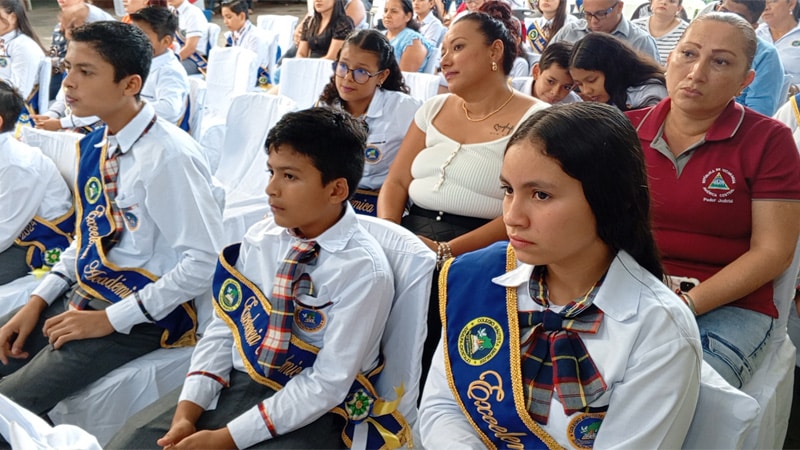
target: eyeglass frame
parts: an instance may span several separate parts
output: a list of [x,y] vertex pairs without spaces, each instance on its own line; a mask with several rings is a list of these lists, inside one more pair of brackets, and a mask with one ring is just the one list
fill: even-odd
[[[352,78],[354,82],[361,85],[365,84],[372,78],[379,75],[384,71],[380,70],[374,73],[371,73],[364,69],[360,68],[352,69],[346,64],[340,61],[334,61],[332,64],[333,71],[335,76],[343,79],[346,78],[348,74],[352,74]],[[365,73],[368,77],[363,81],[358,81],[356,74],[357,70],[360,73]],[[339,75],[338,66],[341,66],[346,70],[343,75]]]
[[619,5],[620,1],[616,1],[612,6],[605,10],[599,11],[592,13],[584,10],[584,17],[587,22],[593,18],[598,21],[603,20],[609,16],[615,8]]

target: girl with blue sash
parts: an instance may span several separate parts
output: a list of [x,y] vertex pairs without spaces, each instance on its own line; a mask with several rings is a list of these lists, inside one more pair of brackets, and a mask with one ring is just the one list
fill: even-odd
[[553,36],[567,23],[577,21],[576,17],[567,12],[567,0],[539,0],[533,2],[533,7],[541,13],[542,16],[524,20],[527,32],[527,39],[535,54],[541,54],[544,50]]
[[663,273],[650,228],[649,199],[643,156],[634,128],[616,108],[596,103],[575,103],[538,112],[524,122],[508,142],[499,181],[504,193],[503,216],[509,240],[447,261],[439,278],[443,333],[425,386],[420,413],[420,429],[424,448],[609,448],[680,448],[691,423],[698,396],[702,353],[697,328],[690,309],[662,281]]

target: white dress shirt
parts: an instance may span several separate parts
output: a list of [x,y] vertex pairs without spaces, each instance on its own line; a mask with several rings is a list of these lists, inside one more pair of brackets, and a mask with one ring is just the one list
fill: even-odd
[[[375,367],[379,353],[381,338],[394,294],[392,270],[380,246],[359,223],[354,212],[348,204],[345,214],[338,222],[315,239],[321,248],[316,265],[305,267],[318,291],[317,297],[301,296],[300,301],[309,306],[319,307],[328,318],[322,328],[312,332],[304,331],[293,323],[292,333],[305,342],[320,348],[313,366],[303,370],[274,395],[263,401],[263,405],[278,434],[284,434],[314,421],[343,401],[358,373],[363,373]],[[274,278],[280,263],[296,239],[269,217],[249,228],[245,234],[236,268],[270,297]],[[228,380],[231,369],[246,371],[228,325],[215,314],[193,354],[189,372],[204,371]],[[259,399],[253,399],[253,408],[230,421],[227,426],[238,448],[246,448],[272,437],[258,409]],[[205,409],[212,409],[223,386],[209,377],[194,374],[186,379],[180,399],[192,401]]]
[[199,55],[207,55],[208,39],[208,22],[202,10],[188,1],[184,0],[179,7],[176,8],[179,20],[179,28],[185,39],[193,37],[199,37],[195,50]]
[[416,19],[420,24],[420,28],[419,32],[430,42],[436,47],[440,47],[442,43],[443,37],[447,29],[437,17],[433,13],[432,9],[425,18],[420,21],[418,17]]
[[179,125],[179,120],[185,115],[190,89],[188,77],[186,71],[172,50],[168,49],[164,53],[153,58],[147,79],[141,91],[141,97],[153,106],[158,116],[173,124]]
[[792,77],[791,85],[800,85],[800,23],[776,41],[773,40],[769,27],[766,23],[761,23],[756,31],[757,36],[774,45],[777,49],[786,74]]
[[[0,52],[7,60],[4,64],[0,64],[0,79],[5,80],[17,89],[23,98],[27,101],[33,91],[33,89],[39,82],[38,72],[40,63],[44,57],[44,52],[33,39],[17,30],[13,30],[0,37],[5,43],[6,54],[4,55]],[[49,87],[43,87],[43,92],[47,93]]]
[[[593,303],[605,313],[597,334],[580,333],[581,338],[609,389],[589,407],[608,407],[594,443],[594,449],[680,448],[689,429],[698,399],[702,353],[698,328],[689,308],[659,280],[646,271],[627,253],[620,251],[612,263]],[[444,364],[443,347],[440,341],[433,360],[421,403],[419,424],[424,448],[441,449],[480,448],[484,446],[458,405],[448,385]],[[519,311],[543,310],[542,306],[531,299],[528,286],[533,266],[521,263],[516,269],[491,280],[497,285],[517,288]],[[573,449],[568,438],[570,419],[581,413],[566,416],[554,390],[547,425],[541,425],[560,445]],[[520,342],[525,342],[534,328],[520,329]]]
[[35,216],[52,221],[66,214],[72,206],[72,195],[66,183],[52,160],[44,155],[39,149],[13,139],[12,132],[0,133],[0,212],[0,253],[9,248],[20,234]]
[[[106,252],[108,260],[117,266],[144,269],[161,278],[138,291],[142,304],[153,318],[160,320],[181,304],[206,292],[209,288],[222,238],[221,197],[212,183],[207,161],[198,143],[182,130],[159,118],[147,133],[142,135],[155,113],[153,107],[145,102],[137,115],[115,135],[107,137],[109,155],[120,145],[117,204],[126,216],[134,216],[135,222],[126,217],[119,243]],[[110,306],[105,310],[115,331],[128,334],[134,325],[149,322],[132,295]],[[50,304],[68,288],[68,283],[58,276],[46,276],[34,292]],[[75,264],[79,243],[75,239],[52,270],[63,274],[72,281],[76,279]]]

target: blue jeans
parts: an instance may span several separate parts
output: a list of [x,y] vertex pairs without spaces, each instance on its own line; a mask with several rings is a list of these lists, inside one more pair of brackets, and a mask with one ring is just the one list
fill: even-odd
[[775,320],[764,314],[731,306],[723,306],[698,317],[697,321],[704,353],[704,360],[708,363],[727,381],[736,388],[740,388],[747,383],[758,368],[766,355],[765,350],[768,344],[774,325]]

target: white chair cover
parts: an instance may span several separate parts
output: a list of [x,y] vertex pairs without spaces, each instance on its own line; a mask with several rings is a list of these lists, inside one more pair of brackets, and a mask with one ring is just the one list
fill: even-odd
[[190,91],[189,95],[190,103],[190,116],[189,120],[190,132],[193,137],[198,141],[200,137],[200,125],[202,122],[203,112],[207,87],[205,80],[201,78],[189,77]]
[[424,102],[433,96],[437,95],[438,91],[440,76],[426,73],[404,72],[403,73],[403,77],[407,86],[409,87],[411,96]]
[[219,46],[219,37],[221,33],[221,28],[219,25],[212,22],[208,22],[208,48],[207,55],[210,50]]
[[[385,367],[378,380],[376,388],[380,396],[387,400],[397,399],[395,388],[403,386],[404,393],[398,408],[412,427],[416,424],[421,365],[422,348],[427,332],[427,311],[433,271],[435,264],[435,254],[412,233],[401,226],[382,219],[366,216],[359,216],[359,221],[381,245],[391,265],[395,278],[395,296],[392,307],[382,339],[382,349],[385,360]],[[365,441],[358,441],[365,437],[365,430],[358,431],[360,424],[356,432],[353,448],[364,448]]]
[[43,114],[49,109],[50,87],[52,68],[52,62],[50,58],[45,56],[40,62],[38,74],[38,104],[34,105],[37,109],[37,114]]
[[32,275],[27,275],[23,277],[2,285],[0,285],[0,316],[4,315],[16,308],[25,304],[33,291],[41,280]]
[[254,28],[253,30],[258,42],[259,49],[257,61],[259,66],[266,66],[271,78],[274,78],[276,69],[277,57],[279,50],[279,41],[280,35],[273,31],[258,28]]
[[53,450],[68,449],[91,450],[103,450],[96,438],[78,427],[70,425],[60,425],[53,428],[35,414],[23,408],[3,395],[0,395],[0,433],[13,449],[38,450]]
[[39,148],[44,154],[53,160],[62,176],[65,180],[68,186],[73,190],[76,170],[76,159],[77,143],[83,136],[82,134],[62,131],[50,131],[29,127],[21,127],[21,140],[31,146]]
[[298,109],[304,109],[312,107],[318,100],[324,88],[328,84],[333,74],[332,61],[327,59],[309,58],[292,58],[284,60],[281,69],[280,93],[290,98],[296,102]]
[[[278,35],[278,44],[281,56],[293,46],[293,35],[299,19],[295,16],[291,15],[259,15],[257,18],[257,27],[261,29],[268,30]],[[275,52],[273,55],[277,55]]]

